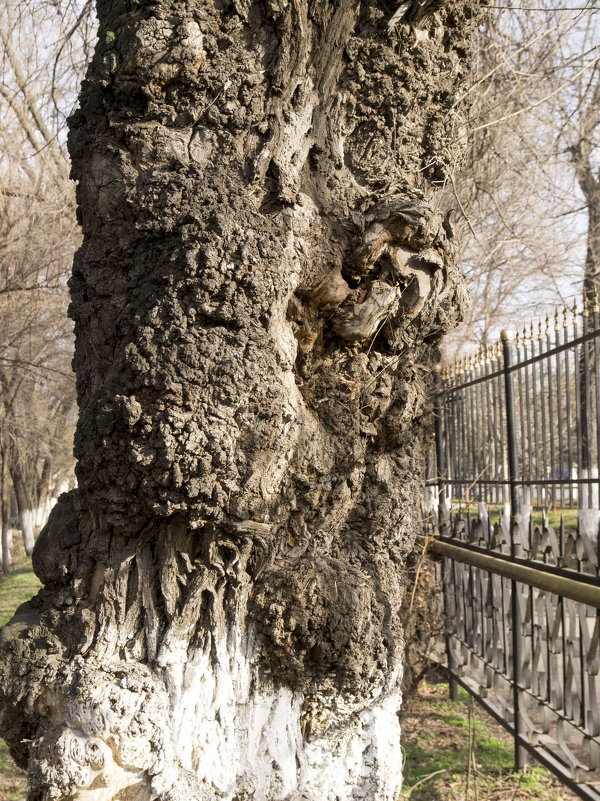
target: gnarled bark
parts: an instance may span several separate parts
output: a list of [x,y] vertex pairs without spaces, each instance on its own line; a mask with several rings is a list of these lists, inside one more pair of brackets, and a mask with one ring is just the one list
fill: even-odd
[[222,0],[217,2],[98,0],[99,43],[71,125],[70,144],[84,238],[71,279],[80,416],[76,437],[79,489],[61,497],[35,547],[34,567],[46,587],[2,632],[2,727],[18,761],[31,767],[30,799],[254,799],[394,799],[400,785],[402,764],[397,716],[401,667],[403,567],[418,527],[419,429],[428,348],[456,321],[464,299],[449,224],[435,211],[434,191],[459,158],[464,138],[453,94],[468,77],[473,4],[458,0],[399,17],[394,3]]

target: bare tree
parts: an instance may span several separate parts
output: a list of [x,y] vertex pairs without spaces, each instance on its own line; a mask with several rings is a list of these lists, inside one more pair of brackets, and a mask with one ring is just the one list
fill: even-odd
[[[490,11],[478,35],[475,84],[466,92],[473,100],[469,124],[474,139],[468,166],[452,187],[450,203],[458,206],[458,223],[463,242],[462,261],[474,299],[465,326],[452,340],[455,348],[465,342],[484,343],[517,315],[526,320],[562,299],[579,294],[584,273],[584,241],[587,215],[589,232],[595,231],[593,194],[594,125],[599,110],[593,88],[597,84],[599,16],[595,2],[574,11],[543,1],[530,10],[520,3],[507,3],[503,9]],[[581,151],[580,162],[589,165],[574,171],[571,158]]]
[[71,472],[70,442],[74,426],[74,381],[71,375],[72,331],[66,317],[68,273],[79,237],[74,218],[74,194],[68,178],[69,167],[66,152],[66,117],[75,100],[76,88],[92,37],[90,3],[19,2],[8,0],[0,10],[0,112],[3,118],[0,140],[0,277],[0,450],[3,456],[0,477],[3,529],[3,568],[8,570],[8,502],[9,482],[12,478],[26,550],[31,553],[38,512],[59,480]]

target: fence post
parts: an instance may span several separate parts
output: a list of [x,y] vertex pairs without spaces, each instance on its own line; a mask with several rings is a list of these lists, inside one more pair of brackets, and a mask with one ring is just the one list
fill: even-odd
[[[448,521],[446,516],[448,507],[446,496],[446,473],[444,453],[441,394],[442,388],[441,375],[442,365],[438,363],[433,366],[435,395],[434,407],[435,421],[435,435],[438,488],[438,534],[443,534]],[[450,699],[454,701],[458,700],[458,683],[454,677],[456,669],[455,662],[450,645],[450,635],[446,624],[446,632],[445,639],[448,670]],[[445,558],[442,563],[443,567],[444,604],[447,615],[449,607],[450,580]]]
[[437,463],[438,505],[438,527],[439,533],[443,533],[443,529],[446,525],[446,494],[445,465],[443,441],[442,411],[440,398],[442,389],[441,376],[442,366],[438,362],[433,368],[435,395],[434,405],[435,425],[436,459]]
[[[517,544],[515,540],[516,529],[520,524],[520,501],[517,487],[518,475],[518,460],[516,422],[513,377],[511,369],[513,362],[513,353],[512,344],[515,338],[514,332],[505,328],[501,333],[503,352],[503,365],[505,394],[509,476],[511,501],[510,540],[511,559],[517,556]],[[526,763],[526,751],[521,745],[520,686],[522,682],[521,668],[522,664],[521,619],[518,597],[517,581],[511,580],[512,646],[513,678],[514,740],[515,770],[522,770]]]

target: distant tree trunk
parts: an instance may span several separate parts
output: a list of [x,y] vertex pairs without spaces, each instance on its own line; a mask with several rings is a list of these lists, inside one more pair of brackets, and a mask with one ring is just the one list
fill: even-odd
[[[590,120],[581,130],[581,141],[571,150],[577,178],[586,203],[588,223],[586,255],[583,286],[584,310],[589,324],[600,301],[600,178],[595,161],[595,153],[591,146],[592,139],[589,130]],[[598,441],[597,428],[599,424],[596,411],[600,408],[600,399],[592,399],[595,393],[596,377],[595,342],[591,342],[581,347],[579,368],[580,390],[581,443],[581,465],[579,465],[579,477],[583,479],[598,478]],[[579,506],[585,508],[599,508],[599,492],[598,481],[581,485],[579,493]],[[591,105],[589,116],[596,121],[600,110],[596,91],[595,103]]]
[[71,125],[70,144],[84,239],[71,280],[80,417],[75,441],[79,489],[61,497],[34,548],[34,567],[46,589],[6,627],[0,671],[1,729],[19,763],[31,767],[30,799],[280,800],[395,799],[402,771],[398,721],[403,645],[401,618],[405,562],[419,528],[420,426],[429,349],[457,319],[466,295],[455,263],[452,227],[435,211],[434,195],[460,157],[465,141],[455,94],[469,78],[473,2],[411,3],[405,15],[389,2],[242,0],[214,2],[99,0],[99,43]]
[[12,541],[10,529],[10,503],[8,478],[7,451],[3,436],[0,433],[0,506],[1,528],[2,552],[2,568],[4,573],[9,573],[11,566],[11,559]]
[[25,550],[27,555],[31,556],[35,542],[34,525],[35,512],[31,497],[27,490],[24,479],[18,467],[13,466],[10,472],[11,477],[16,499],[20,526]]

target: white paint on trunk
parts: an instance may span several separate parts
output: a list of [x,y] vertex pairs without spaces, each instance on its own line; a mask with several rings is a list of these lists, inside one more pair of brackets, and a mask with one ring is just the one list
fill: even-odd
[[173,643],[159,654],[169,695],[169,707],[175,711],[169,725],[176,760],[161,773],[159,784],[177,783],[176,775],[190,771],[205,786],[222,798],[231,799],[243,789],[251,801],[276,801],[303,796],[316,801],[355,801],[363,798],[372,801],[393,801],[401,786],[402,761],[398,716],[400,698],[399,689],[381,695],[366,706],[364,701],[352,698],[341,707],[339,696],[323,697],[322,713],[327,720],[325,731],[308,742],[302,735],[300,720],[305,707],[304,696],[274,682],[272,677],[259,674],[254,655],[253,638],[230,630],[228,638],[211,638],[205,648],[188,653],[184,642],[178,647]]
[[24,546],[27,555],[31,555],[35,543],[34,532],[34,512],[30,509],[25,509],[21,511],[20,518],[20,523]]
[[582,468],[581,473],[581,479],[596,479],[596,481],[590,482],[585,481],[580,486],[579,492],[580,494],[579,505],[580,509],[597,509],[600,505],[599,501],[598,482],[598,467],[593,465],[590,469]]

